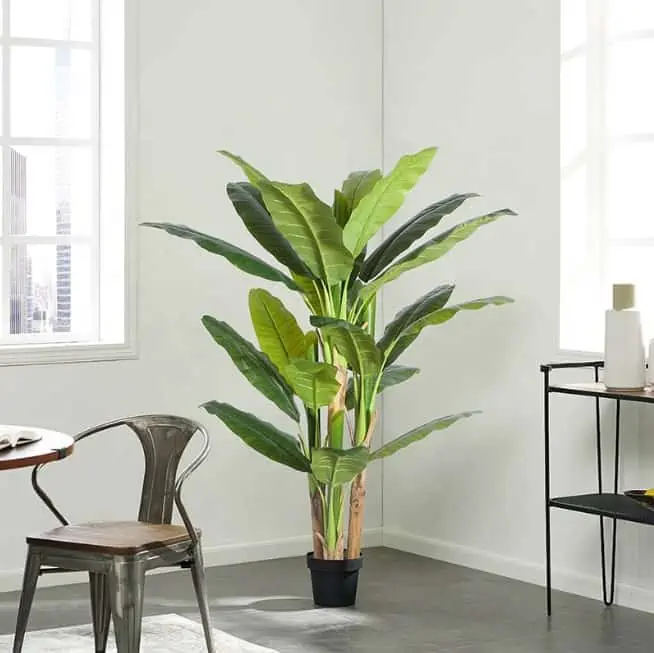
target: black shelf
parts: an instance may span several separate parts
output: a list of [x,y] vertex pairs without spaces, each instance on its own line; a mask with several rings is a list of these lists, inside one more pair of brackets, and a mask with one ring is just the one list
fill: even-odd
[[601,494],[590,494],[553,498],[549,502],[549,506],[567,510],[645,524],[654,525],[654,510],[643,505],[636,500],[622,494],[605,493]]

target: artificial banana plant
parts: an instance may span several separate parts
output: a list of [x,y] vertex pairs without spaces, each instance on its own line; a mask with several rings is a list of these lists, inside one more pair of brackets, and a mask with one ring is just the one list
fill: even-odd
[[388,235],[374,251],[368,253],[369,242],[401,207],[405,197],[428,169],[436,153],[435,147],[404,156],[387,175],[377,170],[352,172],[335,194],[331,206],[320,199],[309,185],[274,182],[241,158],[227,151],[220,152],[241,168],[248,181],[227,184],[227,194],[244,225],[258,243],[286,270],[271,264],[230,243],[180,224],[145,223],[149,226],[192,241],[209,252],[223,257],[244,273],[286,286],[282,290],[300,293],[308,310],[308,319],[298,321],[280,299],[261,287],[249,292],[249,310],[259,348],[225,322],[207,315],[201,319],[205,328],[249,382],[284,413],[290,424],[286,431],[226,403],[211,400],[203,407],[249,446],[270,459],[308,476],[315,557],[333,560],[360,556],[367,466],[473,414],[467,412],[434,419],[376,448],[374,442],[378,394],[413,377],[420,370],[395,363],[427,326],[443,324],[461,312],[509,303],[510,299],[500,295],[452,304],[453,285],[440,285],[401,310],[377,337],[377,300],[382,287],[409,271],[439,258],[483,226],[514,213],[506,208],[462,222],[432,237],[422,238],[475,194],[454,194],[429,206]]

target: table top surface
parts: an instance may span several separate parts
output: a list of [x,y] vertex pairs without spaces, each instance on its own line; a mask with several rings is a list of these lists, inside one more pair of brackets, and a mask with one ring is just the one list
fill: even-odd
[[31,431],[40,435],[41,439],[36,442],[22,445],[12,448],[5,449],[0,451],[0,471],[33,466],[65,458],[72,454],[74,446],[74,440],[71,436],[58,432],[45,429],[25,426],[7,425],[0,425],[0,433],[4,429],[9,430],[22,429]]
[[566,394],[570,394],[617,399],[628,401],[649,402],[654,403],[654,388],[647,388],[640,390],[629,390],[608,388],[602,383],[571,383],[569,384],[553,384],[549,386],[550,392]]

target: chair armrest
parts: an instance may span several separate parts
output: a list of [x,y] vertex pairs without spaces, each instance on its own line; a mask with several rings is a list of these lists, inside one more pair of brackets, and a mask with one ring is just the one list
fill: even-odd
[[35,466],[32,472],[31,479],[32,487],[37,495],[63,526],[69,525],[69,521],[65,518],[55,505],[47,493],[43,490],[38,481],[38,473],[45,464]]
[[197,456],[181,473],[176,481],[174,498],[175,504],[189,535],[191,540],[194,545],[198,545],[198,534],[193,524],[183,503],[181,496],[184,483],[191,475],[207,458],[210,448],[210,442],[208,433],[203,426],[199,425],[197,431],[200,435],[203,441],[201,451]]

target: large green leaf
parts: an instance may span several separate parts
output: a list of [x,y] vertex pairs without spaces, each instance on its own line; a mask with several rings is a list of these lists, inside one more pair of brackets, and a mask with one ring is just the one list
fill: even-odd
[[228,404],[214,401],[210,401],[201,406],[208,412],[216,416],[236,435],[246,444],[269,459],[301,472],[311,472],[310,462],[301,450],[298,439],[278,429],[269,423],[262,420],[249,413],[244,412]]
[[365,469],[370,459],[368,447],[358,447],[350,449],[319,448],[312,451],[311,469],[313,474],[319,482],[329,485],[342,485],[350,482]]
[[468,310],[477,310],[489,306],[499,306],[514,302],[511,298],[502,296],[493,296],[446,307],[423,315],[411,323],[401,332],[394,345],[390,342],[386,343],[386,333],[379,344],[388,353],[387,364],[392,364],[415,340],[426,326],[438,325],[448,321],[460,312]]
[[[420,372],[419,368],[396,365],[392,365],[385,368],[382,375],[378,389],[378,394],[380,394],[389,388],[402,383]],[[353,384],[353,380],[350,379],[347,390],[346,399],[346,406],[349,411],[355,408],[355,397]]]
[[314,412],[320,407],[329,405],[339,391],[341,386],[337,378],[338,369],[332,365],[322,362],[316,362],[303,359],[295,359],[284,370],[284,374],[295,392],[305,405],[311,408]]
[[228,354],[238,369],[250,382],[257,389],[296,422],[300,422],[300,415],[294,402],[292,389],[266,355],[260,352],[226,323],[207,315],[202,318],[202,323],[213,338]]
[[280,371],[284,376],[284,370],[292,359],[304,357],[306,350],[306,343],[304,334],[292,313],[286,309],[282,302],[264,289],[252,289],[249,294],[249,306],[251,319],[261,349]]
[[226,150],[219,150],[219,153],[229,159],[242,169],[249,181],[258,188],[262,182],[268,181],[267,177],[253,166],[240,157]]
[[382,243],[371,255],[366,261],[360,275],[363,280],[367,281],[377,276],[403,252],[429,230],[439,224],[444,217],[450,214],[462,205],[466,200],[479,196],[470,192],[469,194],[455,194],[431,205],[401,226]]
[[412,430],[386,444],[371,454],[370,459],[375,460],[385,458],[410,445],[423,439],[435,431],[443,430],[451,426],[462,419],[468,418],[480,412],[481,411],[470,411],[436,419]]
[[295,273],[305,277],[312,277],[311,272],[298,256],[289,243],[276,227],[265,205],[260,191],[252,184],[245,182],[227,184],[227,193],[234,207],[248,230],[259,243],[281,263]]
[[344,228],[343,239],[346,247],[355,257],[359,255],[368,242],[383,225],[395,214],[402,204],[407,193],[416,185],[420,178],[427,170],[436,153],[436,148],[431,147],[417,153],[403,156],[389,175],[379,180],[371,191],[366,194],[353,211],[349,221]]
[[283,273],[262,260],[235,246],[220,239],[195,230],[184,225],[168,223],[158,223],[146,222],[140,225],[163,230],[172,235],[186,239],[191,240],[205,250],[223,257],[242,271],[252,275],[272,281],[281,282],[293,290],[298,290],[297,286],[293,280]]
[[311,325],[319,328],[323,333],[345,358],[352,369],[357,373],[366,378],[375,378],[380,372],[382,361],[382,354],[371,336],[361,328],[343,320],[339,320],[317,316],[311,316]]
[[348,278],[354,263],[352,256],[343,244],[342,233],[334,218],[331,208],[318,199],[309,185],[305,184],[296,185],[279,183],[264,182],[260,186],[265,203],[277,228],[289,242],[298,255],[315,275],[331,286]]
[[384,334],[378,343],[378,347],[383,351],[387,351],[394,341],[410,326],[417,320],[429,314],[442,308],[446,305],[450,298],[454,289],[454,285],[446,284],[438,287],[430,291],[411,304],[400,311],[388,325],[385,330]]
[[382,286],[398,278],[403,273],[433,261],[445,255],[456,245],[469,237],[482,226],[494,222],[504,215],[516,215],[512,210],[505,209],[490,214],[478,217],[462,223],[426,242],[418,247],[402,258],[370,283],[361,292],[361,300],[365,301],[377,293]]
[[[340,226],[344,227],[350,219],[352,213],[357,207],[363,198],[370,193],[382,176],[381,170],[369,170],[367,171],[356,171],[350,174],[343,184],[338,200],[338,206],[335,206],[335,215]],[[344,204],[341,207],[341,198]]]

